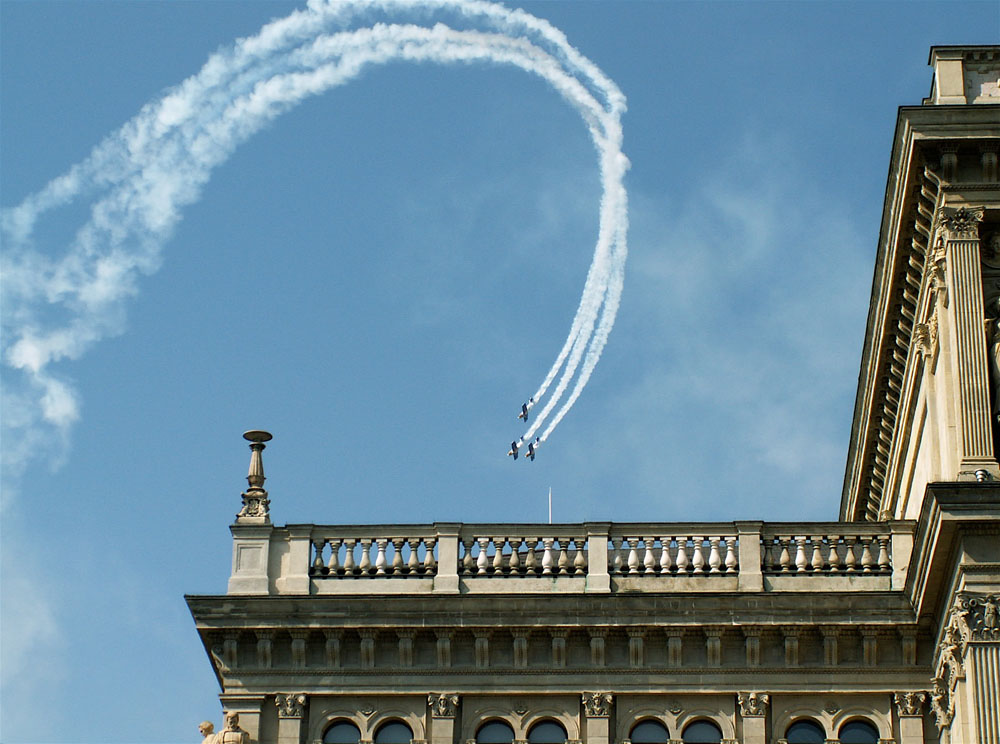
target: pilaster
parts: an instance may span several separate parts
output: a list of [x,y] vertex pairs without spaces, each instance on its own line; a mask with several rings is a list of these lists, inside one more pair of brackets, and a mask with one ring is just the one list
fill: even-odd
[[920,691],[913,692],[897,692],[894,696],[894,701],[899,722],[899,733],[898,744],[923,744],[924,740],[923,731],[923,717],[922,712],[924,704],[927,699],[927,693]]
[[742,718],[743,728],[743,744],[767,744],[766,731],[766,715],[770,700],[769,694],[757,692],[740,692],[737,699],[740,714]]
[[251,742],[255,744],[260,741],[260,724],[263,705],[265,701],[265,695],[238,693],[228,694],[224,693],[219,696],[224,711],[237,713],[239,717],[239,726],[249,734]]
[[587,744],[610,744],[610,716],[614,698],[610,692],[584,692],[582,697],[585,719],[585,735]]
[[[305,721],[305,711],[308,700],[306,694],[284,694],[280,693],[276,695],[275,701],[278,711],[278,721],[277,744],[300,744],[303,734],[303,725]],[[252,742],[257,740],[252,736]]]
[[431,715],[431,720],[429,744],[453,744],[455,733],[455,720],[460,703],[460,695],[453,693],[429,693],[428,698],[428,704]]

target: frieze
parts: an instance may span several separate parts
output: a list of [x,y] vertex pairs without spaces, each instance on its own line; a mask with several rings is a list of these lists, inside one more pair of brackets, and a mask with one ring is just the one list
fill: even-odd
[[279,718],[301,718],[304,714],[307,697],[304,693],[294,694],[284,694],[278,693],[275,700]]
[[897,710],[899,716],[921,716],[923,705],[927,698],[927,693],[920,691],[909,691],[907,692],[896,692],[894,695],[894,700]]
[[457,712],[460,699],[458,694],[448,693],[432,693],[428,695],[428,703],[433,718],[454,718]]
[[592,718],[606,718],[610,716],[613,695],[608,692],[583,692],[582,699],[586,716]]
[[749,692],[738,692],[738,700],[740,708],[740,713],[742,717],[761,716],[766,715],[768,705],[771,697],[767,693]]

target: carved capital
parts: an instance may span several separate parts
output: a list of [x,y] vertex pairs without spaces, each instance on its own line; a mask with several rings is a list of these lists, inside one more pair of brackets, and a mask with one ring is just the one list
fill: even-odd
[[610,716],[611,708],[613,701],[613,695],[608,692],[584,692],[582,695],[582,700],[585,710],[585,716],[592,718],[606,718]]
[[770,701],[770,697],[768,693],[748,692],[741,692],[737,694],[740,708],[740,713],[742,717],[762,716],[766,715],[768,705]]
[[430,693],[428,696],[428,703],[433,718],[454,718],[457,713],[460,700],[459,694],[449,693]]
[[894,699],[897,710],[899,716],[921,716],[923,705],[926,701],[928,697],[927,693],[922,691],[895,692]]
[[306,704],[308,699],[306,695],[302,693],[294,694],[284,694],[278,693],[275,700],[278,711],[279,718],[302,718],[304,714]]
[[941,207],[938,214],[942,227],[947,233],[950,240],[979,240],[979,225],[982,221],[984,216],[984,209],[980,207],[963,207],[958,208],[946,207]]

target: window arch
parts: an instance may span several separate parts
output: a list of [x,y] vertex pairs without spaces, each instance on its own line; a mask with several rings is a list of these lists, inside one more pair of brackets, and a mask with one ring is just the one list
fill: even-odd
[[632,729],[629,738],[632,744],[667,744],[670,738],[668,730],[661,722],[653,719],[646,719],[635,724]]
[[879,737],[878,732],[874,725],[867,721],[862,719],[856,719],[846,723],[840,728],[839,737],[840,744],[877,744]]
[[513,729],[507,722],[500,720],[490,720],[482,724],[477,731],[475,737],[477,744],[511,744],[514,740],[514,733]]
[[535,724],[528,732],[528,740],[529,744],[564,744],[567,740],[567,734],[565,728],[557,722],[552,720],[546,720]]
[[722,733],[720,728],[712,722],[707,720],[698,720],[687,725],[683,732],[682,739],[685,744],[718,744],[722,739]]
[[324,732],[322,740],[323,744],[357,744],[360,740],[360,731],[356,725],[348,721],[336,721],[329,726]]
[[787,730],[785,737],[789,744],[823,744],[826,740],[825,730],[817,723],[810,719],[803,719],[793,723]]
[[412,731],[409,726],[402,722],[397,720],[393,720],[381,724],[375,733],[374,744],[410,744],[413,738]]

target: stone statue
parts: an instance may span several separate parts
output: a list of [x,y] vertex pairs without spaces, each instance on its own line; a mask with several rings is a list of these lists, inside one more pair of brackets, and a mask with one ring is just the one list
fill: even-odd
[[239,727],[239,716],[237,712],[227,711],[224,715],[225,726],[223,730],[216,735],[213,744],[250,744],[250,738],[249,733]]
[[994,421],[1000,422],[1000,317],[988,319],[990,350],[990,368],[994,389],[994,400],[993,411]]
[[998,608],[997,599],[992,596],[986,599],[983,618],[983,627],[987,630],[995,630],[1000,629],[1000,617],[998,617]]
[[217,735],[214,732],[214,724],[209,721],[203,721],[198,726],[199,733],[203,736],[202,744],[216,744]]

